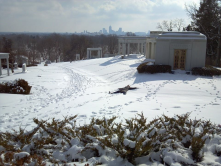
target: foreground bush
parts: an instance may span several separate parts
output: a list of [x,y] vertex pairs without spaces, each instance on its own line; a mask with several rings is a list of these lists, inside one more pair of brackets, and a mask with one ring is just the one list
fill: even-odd
[[162,73],[171,72],[171,66],[169,65],[147,65],[148,62],[146,62],[141,64],[137,67],[138,74],[139,73],[152,73],[150,74],[158,73]]
[[99,164],[106,164],[103,156],[111,156],[120,160],[124,160],[136,165],[140,163],[139,157],[148,157],[151,162],[157,161],[168,166],[174,163],[179,163],[182,165],[195,165],[203,160],[204,155],[204,151],[210,151],[215,155],[219,156],[221,153],[221,147],[218,142],[221,142],[220,128],[209,121],[197,120],[193,120],[189,119],[189,114],[172,117],[168,117],[164,115],[148,123],[143,114],[139,114],[134,118],[127,120],[125,124],[114,122],[116,117],[109,119],[92,119],[90,124],[78,127],[76,125],[76,116],[66,117],[61,121],[53,119],[49,120],[50,121],[34,119],[34,123],[38,126],[31,131],[26,132],[22,129],[12,132],[4,132],[0,133],[0,165],[8,164],[11,165],[45,165],[46,161],[56,164],[61,164],[73,162],[73,161],[84,162],[88,161],[94,165]]
[[208,67],[196,67],[192,69],[192,74],[195,75],[208,76],[221,75],[221,70],[219,70],[211,66],[206,66]]
[[23,79],[20,79],[16,80],[12,82],[6,82],[0,83],[0,93],[4,93],[19,94],[29,94],[31,89],[31,86],[28,85],[28,82]]

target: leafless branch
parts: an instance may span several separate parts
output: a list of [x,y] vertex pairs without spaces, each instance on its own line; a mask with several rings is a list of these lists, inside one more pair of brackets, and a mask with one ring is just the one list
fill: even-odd
[[161,30],[164,31],[164,28],[162,24],[161,23],[157,23],[157,27],[156,28]]
[[179,32],[181,29],[184,25],[184,19],[176,19],[174,22],[174,27],[176,27]]

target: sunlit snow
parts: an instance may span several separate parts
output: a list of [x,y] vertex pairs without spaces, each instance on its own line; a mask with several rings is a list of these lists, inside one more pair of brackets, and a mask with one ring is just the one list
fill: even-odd
[[[117,116],[119,121],[123,121],[126,118],[134,117],[138,113],[143,112],[146,117],[150,120],[163,114],[171,116],[191,112],[191,118],[210,120],[216,124],[220,124],[221,110],[221,77],[208,77],[188,75],[183,72],[176,71],[175,74],[164,73],[156,74],[141,74],[137,73],[136,67],[145,60],[144,56],[136,55],[131,55],[123,59],[119,57],[85,60],[72,62],[52,63],[45,67],[43,63],[35,67],[27,67],[28,71],[23,74],[21,69],[15,70],[15,73],[7,77],[6,70],[3,70],[3,74],[0,78],[0,82],[7,81],[12,81],[19,78],[25,79],[32,87],[30,95],[0,94],[0,131],[9,131],[12,129],[17,129],[21,126],[27,130],[34,128],[33,118],[46,119],[54,117],[62,120],[64,116],[73,115],[78,115],[76,124],[81,125],[89,123],[90,119],[93,117],[99,118]],[[128,85],[139,88],[135,90],[128,91],[126,95],[120,94],[110,94],[108,93]]]

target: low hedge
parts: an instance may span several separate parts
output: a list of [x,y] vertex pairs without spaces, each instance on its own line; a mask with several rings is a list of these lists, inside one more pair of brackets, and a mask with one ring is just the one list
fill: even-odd
[[192,68],[192,74],[195,75],[208,76],[221,75],[221,70],[219,70],[211,66],[206,66],[208,67],[196,67]]
[[171,72],[171,66],[169,65],[147,65],[148,62],[146,62],[141,64],[137,67],[138,74],[139,73],[152,73],[150,74],[157,73],[162,73]]
[[30,64],[28,65],[25,66],[28,67],[39,66],[36,64]]
[[4,93],[19,94],[30,94],[31,88],[33,86],[29,86],[27,81],[26,81],[23,79],[19,79],[17,80],[16,80],[12,82],[6,82],[0,83],[0,93]]
[[[112,154],[120,159],[124,159],[134,165],[138,165],[136,159],[140,157],[146,157],[149,161],[161,163],[163,165],[171,165],[173,159],[180,165],[197,166],[197,162],[201,162],[204,157],[204,151],[208,151],[208,148],[213,147],[211,151],[211,156],[215,158],[221,153],[220,144],[221,139],[220,134],[220,127],[208,121],[193,119],[189,118],[190,114],[178,115],[171,117],[163,115],[149,122],[145,116],[141,113],[130,119],[126,119],[124,124],[115,121],[117,117],[113,117],[109,119],[105,118],[100,119],[92,118],[89,124],[82,126],[77,126],[76,123],[77,116],[64,117],[63,121],[54,119],[45,120],[34,118],[33,121],[37,126],[29,132],[21,128],[17,131],[9,132],[0,132],[0,165],[32,165],[45,166],[46,162],[50,162],[54,165],[68,165],[72,162],[77,161],[86,162],[84,160],[93,161],[94,165],[106,164],[109,160],[103,160],[105,155]],[[20,155],[19,159],[16,157]]]

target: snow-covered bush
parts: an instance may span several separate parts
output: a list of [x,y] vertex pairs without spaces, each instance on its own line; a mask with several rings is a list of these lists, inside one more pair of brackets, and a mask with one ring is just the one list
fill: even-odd
[[162,73],[171,72],[171,66],[169,65],[148,65],[148,62],[146,62],[141,64],[137,67],[137,68],[138,73],[152,73],[150,74],[158,73]]
[[43,120],[33,119],[37,126],[32,130],[27,132],[21,128],[19,131],[0,133],[0,165],[20,165],[43,165],[47,162],[55,164],[66,164],[72,162],[84,162],[89,161],[92,165],[101,164],[106,164],[112,160],[116,160],[116,162],[129,162],[135,165],[142,164],[142,157],[148,158],[148,161],[161,163],[167,165],[195,165],[203,160],[204,153],[209,151],[216,156],[220,156],[221,152],[221,132],[220,127],[213,125],[210,121],[196,120],[189,119],[189,114],[177,115],[174,117],[168,117],[164,115],[148,122],[143,114],[139,114],[134,118],[125,120],[125,123],[115,123],[116,116],[109,119],[97,119],[93,118],[89,124],[77,127],[75,123],[78,116],[66,117],[62,120],[51,119],[47,120]]
[[30,153],[24,152],[12,152],[11,151],[3,153],[4,157],[0,157],[0,165],[3,166],[15,166],[13,165],[20,166],[25,166],[23,165],[33,166],[37,165],[38,166],[46,166],[46,164],[44,160],[43,162],[43,157],[39,156],[35,154],[33,155],[28,154]]
[[0,83],[0,93],[5,93],[20,94],[29,94],[31,89],[31,86],[28,85],[28,82],[23,79],[17,79],[19,80],[15,80],[11,82],[6,82]]
[[144,62],[146,63],[141,63],[137,68],[138,73],[144,73],[145,71],[144,65],[145,66],[146,66],[148,62]]
[[111,130],[112,132],[107,133],[106,137],[102,137],[98,138],[102,147],[107,147],[113,149],[117,152],[117,156],[119,156],[124,159],[126,159],[130,162],[134,164],[135,164],[135,158],[147,155],[149,154],[149,152],[153,150],[153,146],[150,144],[152,143],[149,138],[147,138],[148,133],[147,129],[151,126],[147,125],[147,119],[142,115],[144,114],[138,114],[138,117],[133,118],[129,120],[126,120],[126,124],[124,125],[120,123],[114,125]]
[[192,68],[192,73],[193,75],[197,75],[208,76],[221,75],[221,70],[215,68],[211,66],[206,66],[208,67],[196,67]]

